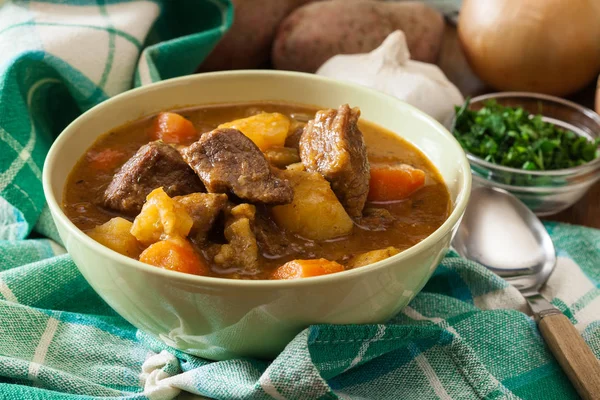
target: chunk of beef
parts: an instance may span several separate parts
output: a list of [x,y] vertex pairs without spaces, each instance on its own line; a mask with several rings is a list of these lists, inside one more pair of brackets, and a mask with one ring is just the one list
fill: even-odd
[[340,106],[338,110],[330,109],[318,111],[315,117],[305,128],[300,141],[300,158],[308,171],[321,173],[331,184],[332,189],[350,216],[356,218],[360,217],[366,201],[369,189],[370,171],[366,147],[362,133],[357,126],[360,113],[360,109],[356,108],[351,109],[347,104]]
[[113,178],[105,192],[103,200],[106,207],[129,215],[137,215],[140,211],[148,194],[153,190],[160,187],[170,196],[183,195],[203,191],[203,185],[192,169],[186,163],[174,148],[162,142],[158,141],[149,143],[141,147],[121,168]]
[[221,245],[215,245],[220,247],[214,258],[214,263],[226,269],[233,268],[240,268],[249,273],[255,273],[259,267],[258,247],[253,228],[256,210],[255,206],[248,204],[241,204],[232,208],[229,212],[226,220],[224,234],[228,243]]
[[259,248],[261,254],[268,258],[277,258],[292,254],[298,251],[303,251],[295,243],[288,238],[289,233],[280,227],[270,218],[266,209],[259,209],[256,216],[254,230]]
[[193,223],[189,236],[198,242],[203,242],[221,212],[224,208],[228,200],[227,195],[223,194],[205,193],[193,193],[185,196],[176,196],[174,199],[185,208],[192,219]]
[[203,135],[197,142],[181,150],[184,159],[194,170],[206,186],[209,192],[218,193],[223,193],[229,190],[240,198],[251,202],[281,204],[285,204],[291,202],[293,198],[293,189],[287,180],[275,177],[271,171],[269,164],[263,154],[253,142],[236,129],[216,129]]
[[298,150],[301,137],[302,136],[305,125],[303,124],[299,124],[299,125],[294,128],[293,127],[292,133],[288,135],[285,141],[285,147],[294,148]]
[[365,208],[362,217],[357,218],[356,222],[358,226],[364,229],[372,231],[384,231],[393,225],[395,221],[394,215],[390,213],[387,209],[381,208]]

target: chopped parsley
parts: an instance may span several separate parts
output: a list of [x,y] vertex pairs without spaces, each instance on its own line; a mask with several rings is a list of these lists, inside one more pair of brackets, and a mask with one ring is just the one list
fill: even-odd
[[573,167],[587,163],[600,156],[599,146],[600,138],[592,141],[571,131],[563,129],[551,123],[543,121],[541,115],[533,115],[521,108],[505,107],[492,100],[486,101],[480,110],[469,110],[469,98],[464,105],[456,108],[456,116],[452,133],[466,151],[489,162],[513,168],[534,171],[555,170]]

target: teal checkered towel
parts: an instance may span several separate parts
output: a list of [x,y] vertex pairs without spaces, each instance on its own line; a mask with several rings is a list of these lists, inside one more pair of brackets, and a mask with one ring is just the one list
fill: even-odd
[[[521,295],[503,280],[478,265],[451,254],[440,265],[426,287],[402,312],[382,325],[342,326],[313,326],[300,333],[274,361],[243,359],[213,362],[184,354],[146,336],[114,313],[90,288],[62,247],[45,206],[40,179],[43,160],[53,139],[69,121],[91,106],[132,86],[192,72],[232,22],[231,6],[227,0],[135,1],[104,0],[32,1],[3,2],[0,17],[0,399],[86,399],[90,398],[167,399],[196,395],[224,399],[431,399],[513,398],[563,399],[576,398],[575,392],[543,342]],[[568,316],[600,357],[600,230],[550,223],[547,227],[559,251],[559,264],[543,293]]]

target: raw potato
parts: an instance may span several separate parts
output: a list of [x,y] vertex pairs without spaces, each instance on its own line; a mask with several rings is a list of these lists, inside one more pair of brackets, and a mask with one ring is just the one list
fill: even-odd
[[380,2],[373,0],[329,0],[306,5],[295,10],[281,23],[274,43],[272,56],[274,65],[277,69],[314,72],[328,59],[338,54],[367,53],[379,46],[388,35],[398,29],[405,33],[412,60],[435,63],[439,52],[444,28],[444,21],[442,15],[433,9],[419,2]]
[[137,240],[130,232],[132,226],[131,222],[120,217],[115,217],[107,222],[92,229],[87,232],[90,237],[105,246],[121,254],[137,259],[140,253],[140,248]]
[[294,189],[294,198],[291,204],[273,207],[272,212],[276,223],[282,228],[308,239],[317,240],[325,240],[349,234],[353,227],[353,222],[333,192],[329,183],[319,174],[293,170],[281,171],[281,175],[289,180]]
[[154,190],[148,195],[145,203],[140,213],[135,219],[131,228],[131,234],[137,238],[141,243],[147,246],[171,236],[179,236],[185,238],[192,228],[193,221],[183,205],[169,197],[161,187]]
[[278,25],[293,9],[313,0],[231,0],[235,8],[233,24],[230,29],[198,69],[199,72],[222,70],[266,67],[269,63],[272,44]]
[[349,268],[354,268],[369,265],[379,261],[383,260],[399,253],[401,251],[394,247],[388,247],[388,248],[377,250],[375,250],[357,255],[350,259],[347,264]]

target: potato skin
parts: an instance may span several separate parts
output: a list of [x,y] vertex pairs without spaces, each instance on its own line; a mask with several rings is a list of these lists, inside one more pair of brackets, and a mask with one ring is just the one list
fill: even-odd
[[353,222],[333,192],[329,184],[321,174],[292,170],[281,171],[282,176],[289,180],[294,189],[294,198],[291,204],[273,207],[272,211],[274,219],[279,226],[291,232],[311,240],[325,240],[349,234],[353,228]]
[[234,7],[234,20],[230,29],[200,66],[198,72],[235,69],[247,69],[265,67],[269,65],[271,49],[278,25],[291,11],[297,7],[313,0],[232,0]]
[[275,68],[285,70],[293,70],[307,72],[314,72],[326,61],[334,55],[341,54],[367,53],[379,46],[390,33],[399,29],[405,33],[412,59],[434,63],[437,59],[441,46],[444,24],[443,16],[433,9],[419,2],[405,2],[393,3],[370,0],[330,0],[308,4],[295,10],[280,24],[273,47],[272,57]]

